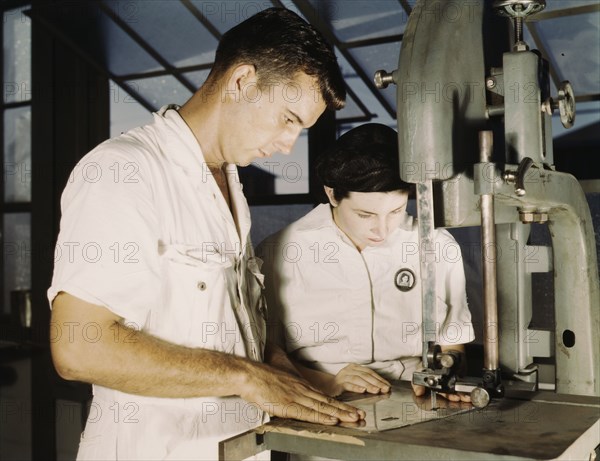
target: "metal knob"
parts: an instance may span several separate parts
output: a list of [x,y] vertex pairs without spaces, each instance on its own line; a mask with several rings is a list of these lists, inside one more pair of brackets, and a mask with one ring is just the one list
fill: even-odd
[[394,77],[394,72],[390,73],[384,70],[377,70],[374,75],[374,84],[378,89],[382,89],[386,88],[390,84],[396,84]]
[[497,0],[492,4],[498,15],[514,18],[525,18],[530,15],[538,12],[544,9],[546,5],[545,0]]
[[492,7],[495,9],[497,14],[511,18],[514,20],[515,32],[515,44],[517,47],[516,51],[526,49],[526,45],[522,43],[523,37],[523,22],[528,16],[536,13],[544,9],[546,5],[545,0],[495,0]]
[[451,368],[453,367],[455,363],[455,359],[453,355],[451,354],[441,354],[439,358],[440,359],[440,363],[443,367],[447,368]]
[[562,125],[566,128],[570,128],[574,125],[575,117],[575,98],[572,86],[569,81],[562,81],[558,90],[557,103],[560,115]]
[[477,387],[470,392],[471,403],[477,408],[480,409],[485,408],[489,404],[490,400],[490,396],[489,392],[485,389],[481,387]]

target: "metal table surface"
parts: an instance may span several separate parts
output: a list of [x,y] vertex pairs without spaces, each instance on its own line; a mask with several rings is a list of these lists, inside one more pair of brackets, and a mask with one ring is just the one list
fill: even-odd
[[366,425],[362,428],[327,426],[277,418],[253,430],[221,442],[220,460],[240,460],[264,450],[271,450],[288,453],[300,453],[347,460],[413,460],[417,459],[440,460],[456,459],[469,460],[550,460],[555,459],[586,460],[595,459],[589,456],[600,443],[600,397],[560,395],[549,391],[528,392],[508,391],[505,398],[492,401],[488,407],[478,410],[466,403],[456,404],[438,398],[439,410],[431,411],[430,398],[415,398],[408,383],[397,383],[389,396],[354,399],[350,403],[367,411]]

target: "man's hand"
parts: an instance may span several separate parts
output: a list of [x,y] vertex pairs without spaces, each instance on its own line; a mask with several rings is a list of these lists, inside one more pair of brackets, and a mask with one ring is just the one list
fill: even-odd
[[391,388],[391,384],[374,371],[367,367],[357,364],[349,364],[341,370],[326,383],[324,383],[324,391],[329,395],[336,396],[341,394],[345,391],[360,393],[383,394],[390,392]]
[[247,401],[255,403],[262,409],[271,415],[285,418],[289,418],[321,424],[334,425],[341,423],[356,423],[365,418],[364,411],[338,401],[321,393],[311,386],[305,379],[265,364],[258,364],[253,373],[248,374],[247,390],[240,396]]

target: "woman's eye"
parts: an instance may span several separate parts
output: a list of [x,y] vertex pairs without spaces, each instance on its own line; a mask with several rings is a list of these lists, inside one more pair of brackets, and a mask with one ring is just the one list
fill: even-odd
[[371,215],[365,214],[358,214],[359,217],[363,219],[367,219],[371,217]]

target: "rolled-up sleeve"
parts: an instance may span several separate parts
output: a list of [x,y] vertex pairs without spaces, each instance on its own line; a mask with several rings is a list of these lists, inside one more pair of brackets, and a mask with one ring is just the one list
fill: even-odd
[[152,304],[159,300],[160,278],[158,260],[157,216],[142,160],[112,150],[106,142],[86,156],[74,169],[64,190],[61,201],[61,226],[55,249],[55,262],[52,283],[47,293],[50,304],[59,292],[64,291],[93,304],[101,305],[129,321],[141,326],[144,322]]

